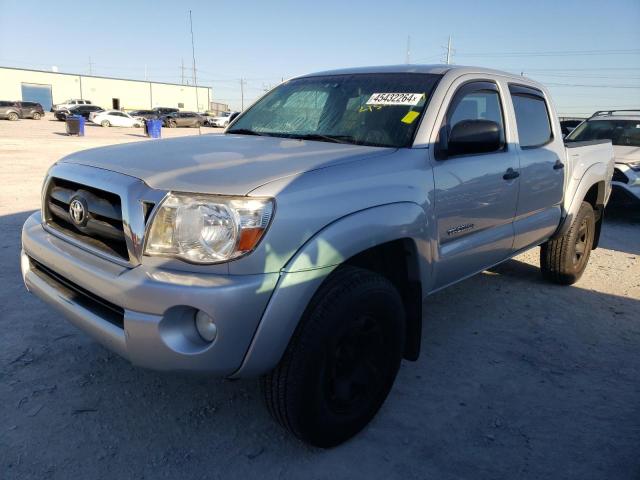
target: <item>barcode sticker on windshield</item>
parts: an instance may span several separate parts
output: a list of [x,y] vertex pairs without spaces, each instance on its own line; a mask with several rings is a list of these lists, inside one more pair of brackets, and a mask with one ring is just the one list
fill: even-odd
[[417,105],[424,95],[423,93],[373,93],[366,103],[368,105],[404,105],[413,106]]

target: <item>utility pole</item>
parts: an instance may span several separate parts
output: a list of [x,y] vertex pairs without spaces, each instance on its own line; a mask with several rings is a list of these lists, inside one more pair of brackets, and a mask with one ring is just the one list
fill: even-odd
[[185,85],[185,73],[184,60],[182,57],[181,62],[181,84]]
[[241,111],[244,111],[244,90],[245,80],[242,78],[240,78],[241,99]]
[[406,53],[405,62],[406,64],[410,64],[410,54],[411,38],[409,34],[407,37]]
[[452,46],[452,39],[451,35],[449,35],[447,48],[446,59],[446,64],[449,65],[451,64],[452,49],[451,44]]
[[89,75],[92,75],[92,64],[93,66],[92,62],[91,57],[89,57]]

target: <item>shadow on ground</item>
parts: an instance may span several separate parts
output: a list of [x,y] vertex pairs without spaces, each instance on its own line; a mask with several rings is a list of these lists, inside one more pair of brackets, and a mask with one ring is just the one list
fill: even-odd
[[[228,381],[139,370],[101,347],[23,289],[19,271],[20,228],[27,213],[0,217],[3,292],[0,304],[0,467],[6,479],[49,478],[422,478],[498,478],[513,479],[540,478],[613,479],[638,478],[640,437],[640,301],[632,298],[610,295],[575,287],[559,287],[542,282],[537,267],[515,259],[433,296],[427,301],[422,355],[418,363],[405,362],[389,399],[373,423],[349,443],[328,452],[307,448],[285,434],[266,414],[256,381]],[[605,224],[606,234],[615,239],[617,223]]]

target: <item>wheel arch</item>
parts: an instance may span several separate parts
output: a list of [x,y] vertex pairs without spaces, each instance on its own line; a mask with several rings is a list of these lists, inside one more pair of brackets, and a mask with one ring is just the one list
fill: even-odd
[[275,367],[280,360],[312,297],[329,275],[340,265],[348,264],[370,269],[387,277],[399,290],[406,308],[408,332],[405,348],[405,358],[413,360],[417,359],[420,347],[422,308],[422,283],[425,267],[421,260],[422,240],[427,227],[426,213],[419,205],[409,202],[401,202],[371,208],[347,215],[320,230],[297,251],[283,269],[242,364],[232,377],[243,377],[263,374]]
[[604,209],[608,199],[608,195],[610,191],[610,183],[606,182],[607,172],[607,166],[602,163],[597,163],[588,168],[582,176],[579,181],[574,194],[568,206],[565,205],[565,216],[557,231],[551,238],[557,238],[563,236],[570,228],[573,220],[577,214],[583,201],[588,202],[594,210],[596,217],[596,228],[593,248],[595,249],[598,245],[604,214]]

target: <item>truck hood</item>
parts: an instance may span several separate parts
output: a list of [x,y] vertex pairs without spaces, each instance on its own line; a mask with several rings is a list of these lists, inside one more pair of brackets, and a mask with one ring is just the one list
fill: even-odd
[[113,171],[142,179],[148,186],[154,189],[230,195],[243,195],[262,185],[277,179],[368,157],[392,153],[396,149],[298,140],[261,136],[208,134],[200,136],[193,136],[162,140],[150,140],[81,151],[65,157],[61,162],[86,165]]
[[640,161],[640,147],[618,145],[614,145],[613,148],[614,149],[615,161],[617,163],[627,163],[636,162]]

